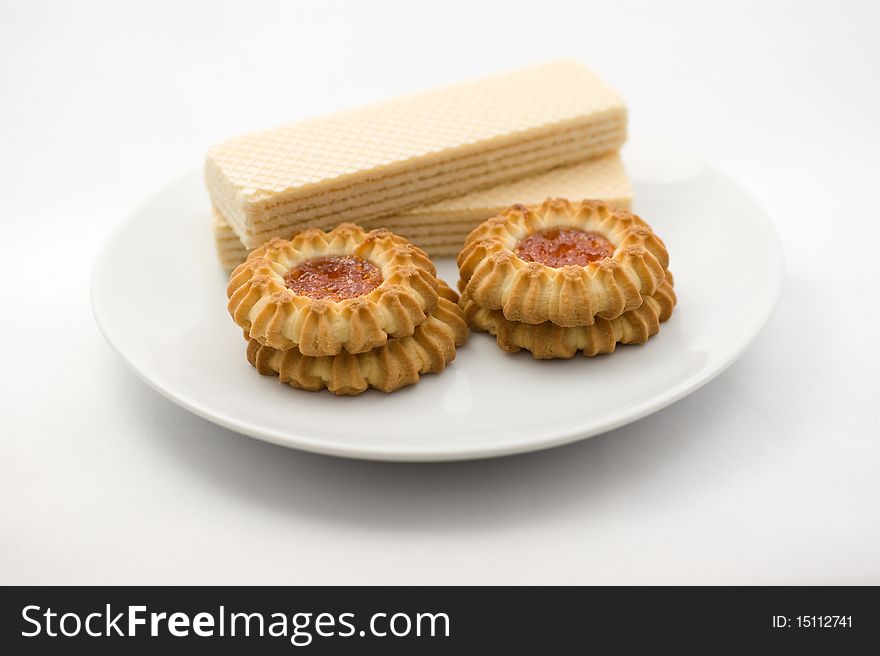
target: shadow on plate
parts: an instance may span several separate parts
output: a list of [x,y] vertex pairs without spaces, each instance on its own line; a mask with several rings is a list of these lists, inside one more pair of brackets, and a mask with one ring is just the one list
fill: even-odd
[[[598,512],[621,495],[650,495],[653,488],[676,486],[688,493],[679,476],[689,460],[700,464],[701,471],[693,477],[705,484],[707,450],[723,448],[704,437],[713,427],[695,433],[689,419],[700,407],[750,404],[749,390],[738,389],[735,380],[715,381],[674,405],[628,426],[576,443],[539,452],[495,459],[445,463],[388,463],[341,459],[288,449],[243,436],[202,419],[166,400],[131,376],[120,363],[117,394],[152,427],[156,447],[167,452],[168,462],[226,494],[247,499],[264,510],[271,509],[283,516],[304,515],[330,523],[386,530],[477,530],[501,525],[532,524],[577,507],[581,516],[592,509]],[[729,460],[718,467],[725,477],[732,474]]]

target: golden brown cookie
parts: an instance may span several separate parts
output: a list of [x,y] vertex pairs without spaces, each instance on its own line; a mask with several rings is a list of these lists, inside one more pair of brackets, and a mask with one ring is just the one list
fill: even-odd
[[670,278],[664,281],[653,295],[644,298],[642,305],[613,319],[597,319],[594,324],[587,326],[562,327],[550,322],[531,324],[506,320],[500,310],[489,310],[480,307],[465,294],[460,303],[471,327],[494,335],[500,348],[508,352],[515,352],[526,348],[536,359],[571,358],[580,350],[585,356],[614,352],[617,344],[642,344],[659,331],[660,323],[670,319],[676,300]]
[[386,344],[370,351],[356,354],[344,351],[334,356],[313,357],[304,355],[296,349],[282,351],[261,345],[257,340],[250,339],[247,348],[247,359],[262,375],[278,375],[280,381],[297,388],[315,391],[325,388],[337,395],[357,395],[372,387],[387,393],[418,382],[422,374],[442,371],[455,357],[456,347],[464,343],[469,332],[462,312],[456,303],[457,295],[441,282],[440,295],[437,306],[410,336],[389,339]]
[[264,346],[282,350],[297,348],[304,356],[336,355],[344,350],[350,353],[362,353],[383,345],[389,338],[410,336],[438,304],[436,270],[425,253],[403,238],[383,229],[367,232],[353,224],[341,224],[329,232],[316,229],[305,230],[289,240],[275,238],[256,250],[232,272],[227,289],[228,309],[235,322],[252,339]]
[[572,202],[560,199],[549,199],[537,206],[527,207],[517,205],[484,222],[470,233],[458,258],[461,291],[482,308],[501,311],[505,319],[533,324],[549,321],[563,327],[591,325],[597,318],[612,319],[641,306],[644,297],[653,295],[663,282],[669,259],[665,245],[639,216],[599,201]]

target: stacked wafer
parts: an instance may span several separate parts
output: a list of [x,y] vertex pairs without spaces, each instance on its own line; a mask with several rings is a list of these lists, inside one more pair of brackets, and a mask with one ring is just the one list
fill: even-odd
[[[627,209],[631,207],[633,192],[620,155],[615,152],[571,166],[558,168],[541,174],[413,209],[400,214],[361,221],[360,225],[369,229],[385,227],[414,242],[433,257],[456,257],[468,233],[485,220],[499,213],[514,203],[537,204],[549,197],[584,198],[601,199],[616,207]],[[218,209],[213,207],[213,226],[218,257],[225,268],[232,269],[246,259],[249,251]]]
[[214,224],[219,256],[225,266],[235,265],[247,252],[275,236],[288,237],[307,227],[331,227],[343,221],[354,221],[366,227],[384,226],[409,238],[435,256],[455,255],[472,227],[514,202],[538,202],[549,195],[600,198],[627,207],[633,195],[617,152],[626,137],[626,108],[618,93],[580,63],[564,60],[247,135],[218,144],[209,152],[204,175],[214,209]]

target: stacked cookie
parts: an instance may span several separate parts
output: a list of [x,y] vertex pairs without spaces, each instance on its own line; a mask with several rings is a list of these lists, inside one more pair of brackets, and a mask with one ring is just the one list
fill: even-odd
[[600,201],[571,202],[552,198],[537,206],[515,206],[481,224],[470,233],[458,258],[461,296],[460,304],[472,328],[493,334],[502,350],[513,352],[526,348],[535,358],[571,358],[579,351],[588,356],[615,351],[616,344],[642,344],[659,331],[660,325],[670,317],[676,301],[666,247],[642,218]]
[[287,237],[307,227],[329,228],[341,221],[355,221],[366,228],[386,227],[410,239],[435,256],[455,256],[470,229],[515,202],[536,203],[551,195],[579,198],[601,198],[625,207],[633,195],[617,151],[626,139],[627,111],[618,92],[577,61],[559,61],[301,122],[224,141],[209,151],[204,174],[213,207],[216,242],[221,261],[230,268],[272,236]]
[[371,387],[387,392],[418,382],[421,374],[442,371],[455,357],[456,348],[465,342],[468,331],[456,294],[437,278],[435,268],[424,252],[405,239],[382,228],[368,232],[353,224],[342,224],[328,232],[313,228],[301,232],[290,240],[275,238],[256,250],[232,272],[227,290],[228,309],[235,323],[245,332],[248,360],[262,374],[277,375],[281,381],[298,388],[314,390],[325,388],[339,395],[356,395]]

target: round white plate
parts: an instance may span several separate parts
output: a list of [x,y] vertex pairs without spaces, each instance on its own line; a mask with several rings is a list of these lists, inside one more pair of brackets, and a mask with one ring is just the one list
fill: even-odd
[[[256,373],[245,359],[245,342],[226,312],[225,276],[215,257],[207,197],[198,170],[167,186],[120,224],[99,253],[92,276],[92,303],[97,322],[109,343],[143,380],[166,397],[206,419],[251,436],[290,447],[339,456],[386,460],[447,460],[481,458],[536,450],[579,440],[631,422],[668,405],[709,381],[736,360],[764,325],[779,295],[784,264],[779,240],[765,213],[740,187],[674,146],[654,140],[628,144],[624,154],[636,191],[636,209],[668,244],[679,302],[672,319],[644,346],[621,346],[613,355],[558,361],[535,361],[528,353],[504,354],[489,335],[474,333],[444,373],[424,376],[420,383],[389,395],[371,390],[355,398],[300,391]],[[453,260],[437,261],[439,274],[454,286],[458,274]]]

